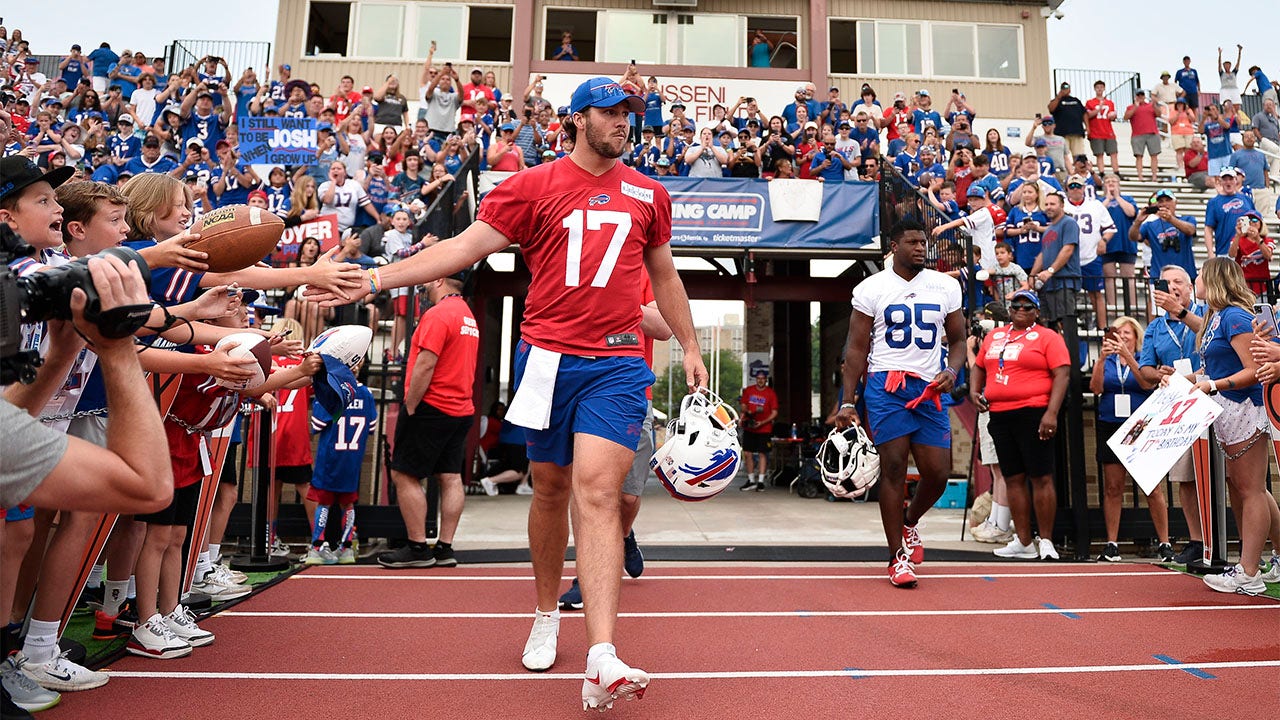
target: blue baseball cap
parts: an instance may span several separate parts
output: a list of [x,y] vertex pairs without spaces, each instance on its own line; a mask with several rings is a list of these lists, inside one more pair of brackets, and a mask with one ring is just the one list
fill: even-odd
[[1042,138],[1036,138],[1033,143],[1033,147],[1047,147],[1047,142]]
[[987,191],[983,186],[972,184],[967,188],[966,197],[981,197],[986,198],[988,195]]
[[507,122],[509,123],[505,123],[499,127],[499,131],[505,132],[506,131],[513,131],[517,128],[513,123]]
[[290,71],[291,73],[291,65],[289,64],[282,64],[279,69],[286,71]]
[[605,108],[613,107],[621,103],[627,103],[628,110],[633,113],[643,113],[645,109],[645,102],[640,97],[626,94],[618,82],[608,77],[596,77],[588,80],[579,85],[572,95],[570,110],[575,113],[585,111],[588,107]]
[[1010,299],[1011,302],[1019,298],[1023,298],[1028,300],[1034,304],[1036,308],[1040,308],[1040,303],[1037,294],[1031,290],[1023,289],[1015,292]]

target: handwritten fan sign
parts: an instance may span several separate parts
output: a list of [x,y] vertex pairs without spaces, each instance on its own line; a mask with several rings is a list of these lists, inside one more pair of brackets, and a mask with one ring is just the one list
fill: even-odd
[[301,244],[304,240],[314,238],[320,242],[320,252],[322,253],[337,245],[341,238],[336,214],[326,214],[294,227],[286,229],[271,256],[270,261],[273,267],[284,267],[297,259]]
[[1121,426],[1107,443],[1143,491],[1149,495],[1173,466],[1222,412],[1221,406],[1199,390],[1192,390],[1192,384],[1177,374],[1171,376],[1168,385],[1157,389]]

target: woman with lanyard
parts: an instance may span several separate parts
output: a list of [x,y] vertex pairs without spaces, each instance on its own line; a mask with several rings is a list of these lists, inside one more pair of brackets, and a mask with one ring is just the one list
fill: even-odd
[[[1107,443],[1128,417],[1146,400],[1156,383],[1143,378],[1136,354],[1141,352],[1143,328],[1133,317],[1123,316],[1113,321],[1101,344],[1102,356],[1094,366],[1089,389],[1099,397],[1096,422],[1097,438],[1097,459],[1102,466],[1103,488],[1103,504],[1107,541],[1099,561],[1117,562],[1121,559],[1118,547],[1119,523],[1126,476],[1125,468]],[[1162,483],[1147,496],[1147,503],[1159,541],[1158,554],[1162,561],[1172,562],[1174,555],[1168,532],[1168,507],[1164,487]]]
[[[1058,425],[1058,415],[1067,389],[1070,361],[1064,340],[1055,332],[1038,324],[1040,302],[1031,290],[1018,290],[1010,299],[1011,324],[989,333],[976,359],[971,380],[971,399],[980,411],[990,410],[989,430],[1005,477],[1016,536],[1005,546],[993,551],[999,557],[1027,559],[1059,559],[1052,541],[1057,502],[1054,485],[1055,453],[1053,441]],[[1035,514],[1041,537],[1037,544],[1032,537],[1031,502],[1026,480],[1034,490]]]
[[1269,422],[1262,404],[1262,388],[1256,376],[1258,366],[1250,351],[1254,296],[1249,290],[1240,266],[1230,258],[1218,256],[1205,261],[1196,282],[1196,295],[1208,303],[1208,312],[1198,337],[1198,352],[1201,359],[1201,374],[1187,377],[1203,392],[1213,397],[1223,410],[1213,425],[1215,437],[1226,459],[1227,485],[1241,540],[1240,562],[1220,575],[1207,575],[1204,580],[1209,587],[1220,592],[1258,595],[1267,591],[1259,567],[1261,554],[1271,522],[1270,505],[1275,505],[1265,486],[1269,454],[1264,439],[1268,436]]

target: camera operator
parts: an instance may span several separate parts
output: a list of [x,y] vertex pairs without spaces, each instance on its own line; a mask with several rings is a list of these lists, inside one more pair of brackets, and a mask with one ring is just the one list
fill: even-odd
[[1190,215],[1178,215],[1176,198],[1170,190],[1162,189],[1156,192],[1151,203],[1140,211],[1137,219],[1129,228],[1129,239],[1135,242],[1145,242],[1151,248],[1150,276],[1152,280],[1159,278],[1163,268],[1170,266],[1181,267],[1193,280],[1196,275],[1196,266],[1193,251],[1193,245],[1196,235],[1196,219]]
[[[31,385],[10,386],[0,403],[0,506],[10,507],[22,502],[53,509],[127,513],[156,511],[168,505],[173,490],[169,457],[153,450],[167,444],[158,410],[143,377],[132,337],[117,339],[104,337],[95,325],[84,320],[86,294],[77,287],[71,295],[72,321],[50,321],[49,358]],[[106,449],[44,426],[28,413],[38,412],[62,383],[84,344],[81,334],[94,349],[103,368],[108,398],[114,415],[128,419],[109,428]],[[118,257],[90,258],[88,267],[103,309],[150,303],[146,288],[134,262],[126,266]]]

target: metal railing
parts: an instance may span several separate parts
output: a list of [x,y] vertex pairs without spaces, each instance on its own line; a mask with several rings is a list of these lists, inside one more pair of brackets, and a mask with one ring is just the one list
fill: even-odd
[[1071,86],[1071,94],[1085,101],[1094,96],[1093,85],[1098,79],[1106,83],[1106,97],[1112,101],[1118,109],[1127,107],[1132,104],[1136,92],[1141,86],[1141,75],[1135,71],[1076,69],[1054,69],[1050,98],[1056,93],[1062,82],[1068,82]]
[[195,65],[208,56],[225,59],[231,76],[227,78],[228,85],[234,83],[247,67],[257,69],[260,78],[266,77],[265,73],[270,67],[272,45],[268,42],[230,41],[180,39],[171,41],[165,52],[166,66],[172,72],[179,72],[189,66]]

